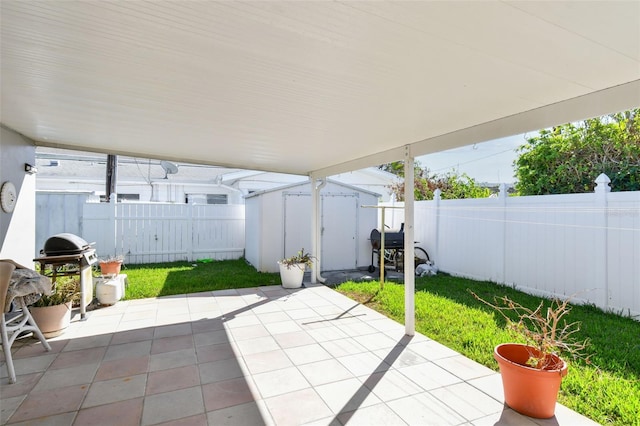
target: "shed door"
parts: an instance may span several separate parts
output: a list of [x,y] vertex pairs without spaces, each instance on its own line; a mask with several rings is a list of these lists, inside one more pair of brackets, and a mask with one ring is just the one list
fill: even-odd
[[284,193],[284,228],[285,232],[284,239],[284,253],[281,254],[283,258],[293,256],[304,247],[305,252],[311,252],[311,198],[310,194],[300,194]]
[[[357,265],[358,251],[357,243],[358,201],[357,195],[327,194],[321,194],[321,267],[323,271],[332,270],[355,269]],[[284,193],[284,249],[283,258],[296,254],[303,247],[307,252],[311,252],[311,194]]]
[[322,257],[322,270],[332,270],[355,269],[358,256],[357,249],[358,198],[354,195],[335,195],[327,194],[322,197],[321,217],[322,245],[321,253]]

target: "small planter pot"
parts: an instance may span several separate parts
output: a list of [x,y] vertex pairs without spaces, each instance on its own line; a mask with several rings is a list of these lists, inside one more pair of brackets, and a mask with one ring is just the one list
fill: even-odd
[[493,355],[499,365],[503,383],[505,401],[507,405],[519,413],[535,418],[549,418],[554,416],[557,397],[562,379],[567,374],[568,366],[563,360],[556,356],[552,355],[553,364],[559,367],[555,369],[546,369],[542,370],[529,367],[526,363],[532,353],[536,354],[537,350],[533,347],[521,344],[508,344],[497,345]]
[[121,268],[123,262],[121,261],[112,261],[108,262],[100,262],[100,267],[102,276],[112,275],[116,275],[120,274]]
[[282,285],[285,288],[300,288],[302,284],[305,270],[306,266],[304,263],[294,264],[289,267],[281,262],[278,262],[280,273]]
[[55,337],[63,333],[70,324],[72,306],[72,302],[64,304],[40,307],[30,307],[29,310],[36,323],[43,334],[47,338]]

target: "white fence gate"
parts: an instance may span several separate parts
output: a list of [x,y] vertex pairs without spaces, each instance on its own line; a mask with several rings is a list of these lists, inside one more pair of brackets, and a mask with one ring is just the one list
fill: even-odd
[[[513,285],[520,289],[533,294],[563,297],[573,296],[576,301],[594,304],[603,309],[640,317],[640,192],[606,192],[603,185],[595,193],[517,197],[507,197],[504,192],[497,198],[420,201],[415,205],[415,236],[420,246],[427,250],[438,269],[455,275]],[[402,210],[395,210],[386,224],[397,229],[403,220]]]
[[[94,242],[99,258],[121,254],[125,256],[127,263],[148,263],[184,260],[189,261],[210,258],[218,260],[241,258],[244,254],[244,205],[212,205],[145,203],[89,203],[80,194],[74,197],[58,194],[38,194],[37,237],[38,247],[42,247],[46,238],[55,233],[70,232],[80,236],[89,242]],[[62,204],[67,205],[64,209],[56,208]]]

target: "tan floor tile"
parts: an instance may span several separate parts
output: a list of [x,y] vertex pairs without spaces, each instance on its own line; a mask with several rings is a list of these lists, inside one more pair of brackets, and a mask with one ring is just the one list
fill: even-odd
[[149,328],[136,329],[125,331],[120,331],[114,334],[111,341],[110,345],[117,345],[119,344],[136,342],[148,340],[153,340],[154,328],[149,327]]
[[487,367],[484,366],[461,355],[439,359],[433,362],[436,364],[460,378],[464,380],[468,380],[490,375],[495,374],[495,372]]
[[424,389],[429,390],[458,383],[462,380],[433,363],[427,363],[396,369],[401,373]]
[[106,361],[101,363],[99,367],[94,380],[97,381],[108,380],[121,377],[131,376],[139,374],[148,373],[150,356],[144,356],[143,357],[123,359],[121,360]]
[[318,386],[315,387],[315,391],[319,394],[335,415],[336,414],[352,411],[359,408],[377,404],[381,402],[380,400],[370,389],[366,388],[362,382],[355,378],[349,379]]
[[[38,373],[34,373],[23,375],[17,375],[17,383],[9,384],[8,378],[3,378],[0,382],[0,398],[4,401],[5,398],[10,398],[18,396],[22,396],[28,394],[38,382],[44,373],[40,372]],[[5,365],[0,367],[1,368],[6,369]]]
[[[207,426],[209,425],[206,414],[202,413],[197,415],[174,420],[167,422],[159,423],[158,426]],[[219,424],[217,423],[211,423],[214,424]]]
[[351,338],[342,338],[344,339],[332,340],[319,343],[327,350],[333,357],[337,358],[350,355],[361,353],[366,351],[366,348],[365,348],[357,342]]
[[0,406],[0,424],[6,424],[9,419],[27,396],[23,394],[18,396],[10,397],[3,397]]
[[128,358],[138,358],[138,357],[150,355],[152,340],[146,340],[144,341],[139,341],[115,345],[110,345],[107,350],[104,357],[105,361]]
[[276,424],[287,425],[301,424],[324,418],[331,416],[332,412],[320,397],[313,389],[310,388],[266,399],[265,402],[271,413]]
[[505,405],[490,397],[476,388],[466,383],[459,383],[454,385],[431,390],[429,393],[450,407],[455,408],[455,411],[469,421],[481,418],[491,414],[500,413],[503,409]]
[[400,417],[408,424],[419,424],[458,425],[462,423],[466,420],[448,406],[431,395],[427,392],[415,395],[388,402],[387,405]]
[[188,322],[181,324],[175,324],[160,326],[155,328],[153,337],[156,339],[160,339],[170,337],[183,336],[192,334],[191,324]]
[[315,343],[315,340],[305,331],[297,331],[295,332],[291,332],[274,335],[273,337],[277,342],[280,347],[284,349],[289,348],[307,345],[310,344]]
[[217,344],[228,343],[233,340],[233,338],[230,332],[224,329],[218,329],[220,330],[208,331],[210,332],[197,333],[193,335],[193,339],[196,347],[201,346]]
[[364,385],[379,398],[383,401],[388,401],[423,392],[425,391],[419,386],[400,373],[395,370],[388,371],[371,374],[367,377],[362,377]]
[[256,402],[251,402],[243,404],[237,405],[213,411],[207,413],[208,424],[211,425],[221,426],[256,425],[263,425],[266,423],[265,419]]
[[49,416],[78,410],[87,391],[88,386],[70,386],[68,387],[51,389],[41,392],[33,392],[29,394],[11,418],[10,421],[15,422],[38,418],[45,416]]
[[327,360],[314,362],[309,364],[298,366],[298,368],[309,382],[314,386],[342,380],[354,377],[341,363],[334,359],[329,359]]
[[223,320],[216,318],[203,319],[191,322],[192,332],[195,334],[200,333],[204,333],[224,329],[224,324]]
[[193,416],[205,413],[202,392],[200,386],[196,387],[168,392],[155,395],[147,396],[144,401],[143,411],[141,425],[149,425]]
[[243,327],[231,328],[230,333],[235,341],[238,341],[252,339],[268,336],[271,335],[263,325],[256,324],[256,325],[247,326]]
[[[369,426],[376,425],[393,426],[408,425],[390,408],[384,404],[379,404],[371,406],[359,408],[357,411],[348,412],[338,415],[338,420],[343,424],[351,426]],[[422,423],[425,424],[436,424],[434,423]]]
[[234,357],[236,356],[235,352],[233,348],[230,344],[223,343],[217,344],[204,346],[200,346],[196,347],[196,351],[197,359],[198,363],[202,363],[211,362]]
[[370,352],[364,352],[337,358],[338,361],[352,373],[355,377],[369,375],[377,372],[389,370],[390,366],[381,359]]
[[87,349],[108,346],[111,340],[112,340],[113,334],[99,334],[101,335],[96,335],[84,337],[83,338],[71,339],[64,348],[64,352],[81,350],[82,349]]
[[76,385],[85,385],[91,383],[93,380],[99,364],[86,364],[81,366],[52,370],[50,369],[45,372],[37,384],[33,389],[34,392],[37,392],[59,388]]
[[254,397],[245,379],[243,377],[239,378],[202,385],[202,389],[206,411],[212,411],[253,401]]
[[[47,369],[55,359],[58,354],[46,352],[46,355],[27,357],[13,360],[13,363],[16,375],[23,375],[46,371]],[[3,377],[8,377],[6,368],[3,364],[3,367],[0,371]]]
[[287,355],[296,365],[300,365],[332,358],[332,357],[319,343],[313,343],[308,345],[289,348],[284,350]]
[[200,384],[199,372],[197,366],[193,365],[164,370],[149,373],[146,388],[146,395],[149,395],[197,386]]
[[[54,415],[46,416],[46,426],[68,426],[72,424],[76,416],[76,411],[72,412],[68,412]],[[30,426],[39,425],[44,423],[43,419],[36,419],[34,420],[27,420],[23,422],[11,423],[12,426]]]
[[276,341],[273,337],[268,336],[264,337],[236,342],[237,347],[241,354],[244,356],[256,353],[263,352],[280,349]]
[[146,374],[139,374],[141,375],[131,376],[109,380],[96,382],[92,384],[82,405],[82,408],[86,408],[100,405],[144,396],[147,378]]
[[106,347],[97,347],[93,348],[62,352],[49,367],[49,369],[54,369],[67,368],[87,364],[98,364],[103,358],[106,351]]
[[193,365],[197,364],[196,353],[196,349],[193,348],[188,349],[151,355],[149,365],[149,371],[156,371],[189,365]]
[[136,426],[140,424],[143,404],[143,398],[136,398],[127,400],[111,403],[94,407],[81,409],[75,419],[74,426]]
[[172,337],[160,338],[154,339],[152,344],[151,351],[152,355],[163,353],[195,348],[193,336],[189,334],[190,335],[184,335]]
[[253,375],[253,379],[262,397],[266,398],[310,387],[309,383],[301,373],[294,367],[287,368]]
[[286,353],[281,350],[276,350],[274,351],[262,352],[245,356],[244,360],[251,374],[256,374],[279,369],[289,367],[293,365]]
[[241,377],[244,375],[240,364],[241,360],[237,358],[229,358],[227,359],[207,363],[199,364],[198,365],[200,376],[200,380],[202,384],[216,382]]

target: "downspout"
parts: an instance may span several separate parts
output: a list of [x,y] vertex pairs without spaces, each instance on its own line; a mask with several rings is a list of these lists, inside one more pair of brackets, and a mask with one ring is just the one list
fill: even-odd
[[310,177],[312,192],[312,230],[311,234],[312,250],[314,257],[312,268],[311,283],[319,282],[324,284],[326,280],[320,273],[321,262],[319,254],[320,252],[320,241],[321,237],[320,222],[319,218],[320,214],[320,191],[327,183],[326,178],[319,179],[319,184],[316,184],[316,180],[312,175]]

